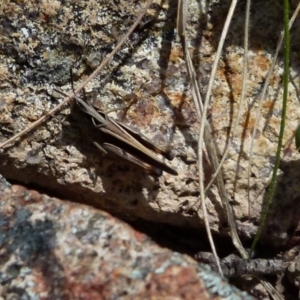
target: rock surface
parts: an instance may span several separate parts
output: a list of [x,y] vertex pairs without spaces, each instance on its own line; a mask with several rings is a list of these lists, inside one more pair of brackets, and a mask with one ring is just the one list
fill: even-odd
[[253,299],[233,287],[204,265],[199,264],[187,256],[160,247],[153,242],[145,235],[132,229],[131,227],[103,212],[90,207],[49,197],[18,185],[11,185],[1,177],[0,182],[0,299],[187,299]]
[[[126,112],[120,111],[112,115],[138,128],[157,144],[173,149],[175,157],[171,164],[179,171],[179,176],[164,174],[159,178],[153,177],[134,166],[110,156],[104,156],[91,144],[97,137],[97,132],[90,121],[81,114],[67,107],[49,121],[0,153],[0,173],[7,178],[26,183],[32,183],[56,193],[62,197],[93,204],[127,219],[139,218],[181,226],[203,229],[202,213],[196,212],[193,205],[199,202],[199,192],[196,162],[197,137],[199,128],[189,87],[189,83],[181,46],[176,35],[175,24],[177,0],[162,4],[156,0],[144,20],[111,63],[103,72],[87,85],[86,91],[97,91],[98,106],[104,105],[106,110],[122,107],[125,98],[138,99]],[[59,100],[50,96],[53,86],[59,86],[66,91],[71,91],[69,67],[73,68],[75,86],[93,70],[111,50],[133,21],[146,1],[132,1],[132,5],[128,5],[128,1],[120,1],[117,6],[114,1],[41,1],[28,0],[20,3],[5,0],[0,6],[0,86],[1,90],[0,107],[0,143],[25,128],[56,105]],[[238,227],[242,238],[249,239],[254,235],[265,194],[265,187],[273,166],[279,127],[281,107],[281,83],[282,65],[278,63],[272,78],[267,97],[263,102],[258,131],[255,137],[249,186],[247,181],[250,146],[256,114],[257,99],[269,67],[277,38],[281,29],[281,8],[277,1],[259,3],[261,15],[253,4],[251,25],[247,103],[243,103],[243,118],[224,166],[225,186],[234,206]],[[239,5],[235,14],[218,71],[213,92],[210,120],[221,153],[228,141],[229,131],[237,115],[237,107],[241,90],[244,7]],[[187,32],[190,50],[197,68],[200,83],[204,94],[216,48],[230,1],[211,1],[208,7],[206,1],[190,1]],[[300,215],[298,179],[300,175],[299,160],[300,156],[294,146],[286,146],[275,200],[269,219],[264,241],[276,245],[283,245],[298,227]],[[291,71],[295,86],[291,86],[285,140],[287,145],[299,122],[300,115],[297,91],[297,54],[293,54]],[[214,233],[228,234],[227,224],[217,189],[214,185],[208,193],[207,203],[210,224]],[[299,22],[292,28],[298,36]],[[207,179],[211,174],[211,169],[206,165]],[[300,47],[292,43],[292,51]],[[250,201],[246,198],[249,190]]]

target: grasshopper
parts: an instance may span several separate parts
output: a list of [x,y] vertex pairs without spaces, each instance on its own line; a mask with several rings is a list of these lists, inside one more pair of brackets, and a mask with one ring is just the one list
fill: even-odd
[[[173,175],[178,175],[177,171],[165,163],[157,154],[160,154],[169,160],[172,159],[169,152],[163,150],[156,146],[146,137],[137,131],[130,127],[109,117],[103,112],[95,109],[90,103],[83,100],[79,97],[75,96],[76,103],[82,111],[91,116],[93,122],[96,128],[100,130],[104,134],[105,142],[101,143],[101,145],[96,142],[93,143],[98,149],[105,153],[111,152],[133,163],[158,176],[162,175],[162,170]],[[61,90],[54,89],[58,92],[65,95]]]

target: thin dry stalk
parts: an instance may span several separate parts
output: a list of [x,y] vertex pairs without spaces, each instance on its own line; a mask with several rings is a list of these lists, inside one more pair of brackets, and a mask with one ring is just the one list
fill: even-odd
[[[209,102],[212,92],[213,83],[215,78],[217,69],[224,43],[232,18],[237,2],[237,0],[233,0],[231,3],[221,36],[213,66],[206,96],[203,108],[203,113],[200,125],[199,138],[199,147],[198,152],[199,166],[199,170],[203,170],[203,155],[202,153],[203,141],[205,141],[205,132],[207,113]],[[224,206],[226,211],[233,243],[243,258],[247,258],[248,256],[239,238],[233,214],[233,210],[230,204],[225,190],[223,176],[221,172],[219,172],[216,178],[221,200]],[[212,158],[212,163],[214,170],[217,170],[219,164],[217,156],[213,155]],[[200,178],[200,184],[204,191],[204,182],[203,171],[199,172]],[[207,148],[209,154],[211,149]],[[210,143],[215,144],[212,140]],[[209,143],[205,146],[208,147]]]
[[211,180],[205,189],[205,192],[209,189],[212,184],[220,171],[224,163],[228,156],[229,151],[236,134],[238,125],[239,125],[242,115],[243,109],[242,111],[242,106],[245,101],[245,96],[247,91],[246,80],[247,82],[248,64],[249,36],[250,14],[250,10],[251,0],[247,0],[246,7],[245,19],[244,38],[244,47],[243,64],[243,68],[242,89],[241,94],[239,102],[237,118],[236,119],[231,132],[231,137],[229,140],[228,144],[226,146],[224,153],[217,169],[213,175]]
[[[181,40],[188,72],[190,77],[192,94],[195,105],[198,118],[199,122],[203,113],[203,108],[201,96],[199,91],[200,91],[196,77],[195,71],[190,56],[189,52],[187,48],[185,37],[185,28],[186,24],[187,14],[188,1],[180,0],[178,2],[177,28],[178,34]],[[218,269],[219,273],[223,276],[220,260],[217,254],[212,235],[210,227],[206,205],[205,198],[204,186],[199,183],[200,187],[200,193],[203,215],[203,217],[208,238]],[[199,167],[199,173],[202,173],[202,169]],[[198,144],[198,148],[202,149],[201,148]],[[205,176],[202,174],[202,179]],[[201,176],[199,176],[199,181],[201,178]]]

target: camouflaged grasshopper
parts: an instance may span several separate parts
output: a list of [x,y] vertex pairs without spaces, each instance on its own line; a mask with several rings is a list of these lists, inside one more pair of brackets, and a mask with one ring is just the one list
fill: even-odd
[[[100,130],[104,135],[105,142],[100,143],[94,142],[94,144],[98,149],[105,153],[111,152],[141,167],[150,172],[159,176],[161,175],[163,170],[173,175],[178,175],[177,171],[165,163],[157,154],[160,154],[169,160],[172,160],[169,152],[163,150],[156,146],[148,139],[143,135],[132,128],[107,116],[105,113],[95,109],[89,102],[86,102],[80,98],[75,96],[76,103],[82,111],[92,117],[92,120],[96,128]],[[56,90],[59,93],[64,94],[62,91]]]

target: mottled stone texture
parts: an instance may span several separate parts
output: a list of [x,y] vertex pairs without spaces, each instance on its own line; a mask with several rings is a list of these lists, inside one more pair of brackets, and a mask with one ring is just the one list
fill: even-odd
[[[171,164],[179,173],[178,177],[165,174],[159,178],[152,177],[140,169],[112,156],[103,156],[91,143],[99,138],[91,121],[76,110],[65,107],[60,113],[13,145],[0,152],[0,172],[7,178],[38,185],[66,198],[93,204],[128,219],[140,218],[153,221],[203,229],[202,211],[196,212],[195,205],[199,200],[199,191],[196,162],[198,126],[181,46],[175,30],[177,1],[156,1],[134,33],[103,72],[87,85],[86,92],[96,91],[95,105],[105,109],[122,108],[126,99],[137,99],[136,103],[111,115],[139,129],[158,145],[172,149],[175,157]],[[25,128],[56,105],[60,99],[51,97],[52,87],[59,86],[65,91],[71,91],[69,70],[72,66],[75,86],[94,70],[99,63],[113,48],[135,19],[146,1],[33,1],[6,1],[0,4],[0,143]],[[273,167],[280,120],[282,92],[281,86],[282,72],[281,59],[276,66],[259,117],[256,112],[258,98],[281,30],[282,8],[278,1],[259,1],[252,5],[247,98],[243,105],[242,120],[224,166],[225,186],[234,207],[238,228],[242,239],[251,239],[256,231],[262,202],[265,198],[265,187]],[[298,227],[300,215],[299,162],[300,155],[290,142],[300,118],[298,92],[299,44],[292,42],[291,72],[293,80],[290,89],[284,151],[276,193],[263,240],[269,245],[284,245]],[[221,154],[228,140],[230,129],[236,118],[238,103],[241,92],[243,41],[244,3],[240,3],[236,10],[215,80],[209,115],[215,139]],[[201,92],[205,94],[211,67],[230,1],[190,1],[186,36],[189,49],[195,64]],[[214,185],[208,193],[207,202],[209,222],[214,233],[228,234],[228,227],[217,189]],[[255,138],[251,170],[248,174],[250,144]],[[299,36],[299,21],[293,28],[293,36]],[[259,118],[258,131],[253,137],[255,118]],[[205,168],[207,180],[212,174],[208,163]],[[250,173],[250,182],[246,179]]]
[[87,206],[52,198],[34,191],[28,190],[18,185],[11,186],[1,176],[0,184],[0,293],[1,299],[253,299],[233,287],[206,267],[197,263],[189,257],[159,247],[146,236],[134,230],[124,223],[103,212]]

